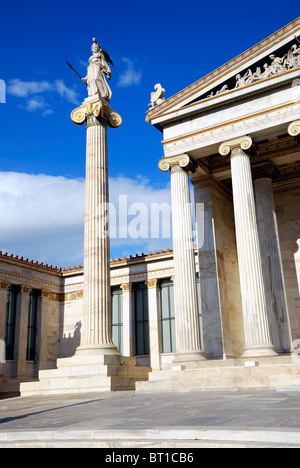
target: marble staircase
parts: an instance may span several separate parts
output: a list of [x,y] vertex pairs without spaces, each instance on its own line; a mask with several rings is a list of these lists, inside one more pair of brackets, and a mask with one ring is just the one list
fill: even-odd
[[58,359],[57,364],[57,369],[43,370],[39,372],[39,377],[38,381],[21,383],[20,388],[20,392],[22,397],[38,395],[56,395],[66,393],[88,393],[106,391],[114,391],[135,390],[136,382],[148,380],[148,375],[152,368],[136,366],[136,359],[131,357],[124,357],[120,355],[75,355],[74,357]]
[[262,389],[271,388],[300,390],[300,360],[292,356],[279,356],[270,358],[260,358],[256,360],[247,360],[233,359],[214,361],[198,361],[186,363],[180,366],[174,366],[171,370],[155,371],[150,374],[148,382],[137,382],[136,389],[137,392],[152,392],[165,390],[183,392],[194,390],[233,390],[237,391],[241,390]]

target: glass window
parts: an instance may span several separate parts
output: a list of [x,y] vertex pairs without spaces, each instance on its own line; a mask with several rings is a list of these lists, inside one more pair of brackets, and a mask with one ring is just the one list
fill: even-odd
[[160,299],[161,321],[161,333],[162,353],[171,353],[176,352],[176,345],[175,322],[174,297],[174,286],[172,280],[167,279],[160,281]]
[[36,361],[36,345],[37,323],[38,304],[39,290],[32,290],[29,296],[29,306],[28,319],[27,340],[27,344],[26,359],[29,361]]
[[113,287],[111,290],[111,295],[112,317],[112,337],[113,343],[117,346],[120,353],[122,354],[123,350],[123,303],[122,296],[123,292],[120,287]]
[[148,355],[150,354],[149,339],[149,326],[148,303],[148,290],[147,286],[143,283],[137,283],[134,288],[135,298],[135,332],[136,354],[137,356]]
[[6,358],[6,360],[14,360],[15,333],[16,325],[16,313],[17,305],[18,287],[13,285],[9,288],[8,292],[6,308],[5,334]]

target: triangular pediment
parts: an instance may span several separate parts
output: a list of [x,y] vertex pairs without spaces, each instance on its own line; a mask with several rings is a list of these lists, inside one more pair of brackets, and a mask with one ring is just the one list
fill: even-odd
[[300,77],[300,17],[291,23],[275,33],[266,39],[190,86],[164,101],[160,100],[158,105],[148,111],[146,120],[159,128],[164,122],[193,113],[205,108],[219,106],[231,99],[240,99],[244,96],[253,93],[258,93],[265,89],[276,87],[281,83],[294,80]]

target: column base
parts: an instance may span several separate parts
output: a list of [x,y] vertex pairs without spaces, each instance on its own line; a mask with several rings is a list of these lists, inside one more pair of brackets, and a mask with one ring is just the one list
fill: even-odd
[[246,358],[267,357],[274,357],[279,355],[276,351],[274,346],[270,345],[262,346],[264,345],[258,345],[256,346],[246,346],[242,355],[241,354],[241,358]]
[[173,363],[180,363],[193,361],[197,361],[206,360],[205,356],[203,351],[192,351],[188,352],[180,352],[176,353]]
[[86,355],[120,355],[120,354],[116,345],[110,344],[97,344],[95,345],[84,345],[77,348],[76,353],[75,355],[79,354],[81,355],[85,354]]

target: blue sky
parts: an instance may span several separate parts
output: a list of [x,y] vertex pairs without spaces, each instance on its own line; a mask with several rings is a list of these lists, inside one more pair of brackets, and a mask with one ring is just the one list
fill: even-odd
[[[1,5],[0,52],[0,78],[7,86],[6,103],[0,103],[0,214],[1,218],[0,249],[47,263],[65,267],[83,262],[83,211],[85,164],[85,128],[73,125],[69,113],[86,98],[86,87],[64,63],[67,59],[84,77],[94,35],[103,48],[107,49],[115,64],[110,84],[113,93],[111,107],[122,115],[123,123],[119,129],[109,129],[109,171],[113,201],[121,194],[127,195],[129,202],[169,201],[169,176],[158,171],[157,163],[162,156],[161,134],[149,124],[145,124],[145,115],[155,83],[161,82],[169,97],[249,48],[290,22],[298,16],[295,5],[280,1],[254,0],[245,4],[235,0],[225,3],[218,0],[213,2],[168,0],[145,2],[134,0],[57,1],[43,2],[14,0]],[[115,239],[112,243],[112,256],[117,257],[138,252],[171,247],[171,239],[132,239],[125,241]]]

